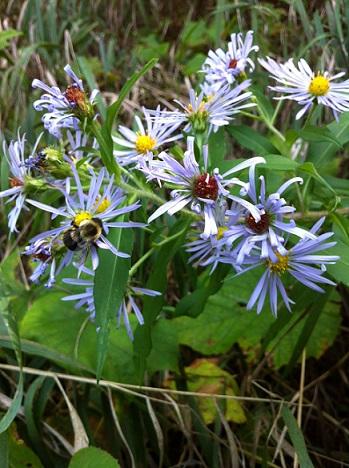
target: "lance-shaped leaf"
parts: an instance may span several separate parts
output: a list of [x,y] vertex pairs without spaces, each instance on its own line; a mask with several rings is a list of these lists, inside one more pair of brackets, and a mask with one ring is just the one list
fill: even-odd
[[[98,330],[97,347],[97,368],[96,373],[98,381],[100,379],[107,351],[111,322],[115,322],[116,315],[124,296],[128,281],[129,271],[131,264],[130,258],[125,258],[117,257],[107,250],[103,251],[99,250],[99,266],[96,271],[94,283],[94,297],[96,313],[96,325]],[[134,235],[131,229],[112,229],[108,237],[117,250],[131,254],[133,246]]]

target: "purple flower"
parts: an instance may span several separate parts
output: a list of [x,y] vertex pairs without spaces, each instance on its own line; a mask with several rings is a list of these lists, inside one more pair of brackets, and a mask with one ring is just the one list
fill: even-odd
[[94,114],[93,107],[98,90],[93,90],[89,98],[87,98],[82,82],[73,71],[69,65],[65,65],[64,70],[71,79],[73,84],[70,84],[63,93],[57,86],[49,86],[37,79],[34,79],[32,84],[33,88],[39,88],[46,92],[40,98],[34,102],[34,109],[38,111],[45,111],[42,120],[46,129],[57,138],[61,138],[61,128],[68,128],[79,129],[79,122],[85,118],[93,118]]
[[[316,239],[305,238],[300,239],[296,245],[288,250],[284,248],[282,252],[275,252],[267,259],[257,259],[254,266],[264,265],[266,269],[257,284],[253,292],[247,305],[247,310],[257,306],[257,313],[261,313],[267,294],[269,297],[270,307],[273,315],[277,316],[278,302],[278,294],[280,294],[285,306],[289,311],[293,302],[288,296],[281,278],[287,272],[294,278],[301,283],[317,292],[325,292],[319,284],[335,285],[335,283],[323,276],[326,271],[325,264],[333,264],[340,258],[336,256],[325,255],[316,253],[333,247],[337,242],[325,242],[333,235],[333,231],[319,235]],[[310,231],[314,234],[319,230],[325,218],[321,218],[313,227]]]
[[88,194],[84,192],[76,169],[73,164],[71,168],[74,175],[77,194],[72,197],[71,193],[70,179],[67,179],[66,188],[64,192],[66,205],[60,209],[31,199],[26,200],[32,205],[45,211],[52,213],[52,217],[61,216],[65,218],[60,227],[44,232],[34,237],[32,242],[50,237],[54,238],[62,236],[64,244],[69,250],[81,252],[80,264],[83,264],[87,256],[91,253],[93,269],[98,267],[98,257],[97,248],[110,250],[114,255],[122,257],[129,257],[129,255],[120,251],[106,238],[110,228],[122,228],[143,227],[143,223],[116,221],[111,221],[116,218],[139,208],[139,202],[126,206],[121,206],[126,199],[121,189],[115,187],[113,176],[109,178],[106,170],[103,168],[98,175],[93,173],[90,183]]
[[166,212],[170,215],[175,214],[186,206],[190,205],[191,210],[199,214],[203,213],[205,221],[204,233],[204,237],[217,234],[217,225],[214,212],[217,205],[226,196],[250,210],[253,216],[258,220],[260,216],[258,210],[250,203],[241,198],[230,194],[225,187],[232,184],[243,185],[245,184],[236,178],[225,180],[225,178],[233,173],[256,164],[266,162],[263,158],[258,157],[247,160],[239,164],[222,175],[220,175],[217,168],[210,174],[208,171],[208,147],[204,145],[203,150],[204,167],[201,169],[195,158],[194,149],[194,137],[188,137],[187,142],[187,150],[184,156],[183,165],[171,156],[164,152],[162,152],[157,160],[144,161],[140,168],[147,176],[148,180],[156,179],[160,182],[163,181],[176,187],[171,193],[171,200],[165,203],[152,214],[148,220],[149,223]]
[[16,225],[20,214],[23,208],[28,209],[25,205],[26,197],[26,189],[29,182],[35,183],[35,181],[31,176],[31,171],[32,165],[25,162],[34,160],[37,147],[42,135],[39,136],[30,155],[26,160],[25,153],[25,146],[26,140],[24,134],[21,138],[18,133],[18,140],[10,142],[9,147],[4,142],[3,150],[9,166],[11,176],[9,178],[9,182],[10,188],[1,192],[0,193],[0,198],[9,197],[7,203],[15,203],[15,205],[10,212],[8,216],[8,226],[11,232],[17,232]]
[[[133,311],[140,325],[144,325],[144,320],[140,309],[136,302],[135,297],[144,295],[153,297],[161,295],[160,292],[144,288],[141,288],[133,286],[128,286],[125,296],[116,314],[117,324],[119,328],[122,319],[126,327],[127,332],[130,339],[133,340],[133,333],[129,318],[129,311]],[[67,278],[63,279],[64,283],[72,285],[85,287],[85,291],[77,294],[66,296],[61,300],[65,301],[76,301],[75,308],[79,308],[84,307],[89,314],[91,320],[95,320],[95,309],[93,293],[94,281],[94,272],[86,267],[83,267],[79,269],[89,277],[89,279],[75,278]]]
[[260,183],[260,191],[258,193],[255,181],[255,166],[251,166],[249,172],[249,183],[244,186],[240,191],[240,195],[249,198],[251,202],[259,212],[260,216],[258,221],[248,209],[241,208],[240,213],[233,212],[227,214],[235,215],[236,223],[231,223],[224,236],[227,243],[234,251],[237,264],[243,263],[245,257],[256,247],[260,248],[260,254],[261,258],[268,258],[275,251],[280,251],[285,241],[285,236],[294,235],[301,238],[309,237],[313,239],[317,237],[311,232],[297,226],[294,220],[285,221],[284,217],[294,212],[295,208],[288,205],[282,195],[292,184],[304,181],[299,177],[291,178],[280,186],[275,192],[269,195],[266,194],[265,181],[263,176],[259,177]]

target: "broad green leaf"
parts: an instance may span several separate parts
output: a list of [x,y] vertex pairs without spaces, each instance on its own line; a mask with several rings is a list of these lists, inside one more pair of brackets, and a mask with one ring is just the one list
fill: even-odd
[[[247,311],[245,306],[258,279],[258,273],[250,272],[243,276],[235,278],[231,281],[226,280],[224,285],[218,293],[210,297],[203,312],[197,318],[185,317],[179,317],[172,320],[173,324],[177,330],[179,343],[184,344],[205,355],[214,355],[226,352],[237,342],[245,351],[250,352],[252,358],[260,343],[269,331],[271,326],[276,323],[275,319],[269,311],[269,307],[265,306],[261,314],[257,315],[255,311]],[[303,306],[299,310],[295,309],[285,322],[284,326],[277,329],[267,348],[277,368],[287,364],[291,357],[304,327],[306,316],[302,316]],[[339,330],[340,316],[338,305],[327,301],[307,343],[307,356],[319,357],[330,345],[334,340]],[[292,299],[297,300],[297,296],[290,295]],[[319,301],[324,297],[319,294]],[[306,290],[309,298],[309,290]]]
[[337,149],[342,147],[341,143],[331,131],[329,128],[325,127],[322,128],[308,125],[304,128],[298,131],[298,136],[302,138],[306,141],[313,142],[318,142],[325,141],[335,145]]
[[296,161],[293,160],[283,156],[275,154],[268,154],[263,156],[266,161],[266,164],[260,167],[271,170],[289,171],[293,171],[296,170],[299,165]]
[[4,432],[0,434],[0,466],[4,468],[9,468],[9,438],[8,431],[4,431]]
[[[328,164],[335,155],[338,150],[338,144],[333,142],[329,143],[315,143],[311,145],[308,157],[309,161],[313,162],[316,167],[322,166]],[[328,128],[336,140],[342,145],[344,145],[349,142],[349,114],[345,112],[340,115],[338,123],[335,121],[328,125]]]
[[[134,359],[137,371],[139,381],[143,381],[143,375],[146,368],[146,361],[152,349],[153,343],[153,329],[155,321],[161,310],[165,301],[164,296],[158,297],[145,297],[143,303],[143,309],[144,325],[137,327],[135,335],[134,346]],[[164,293],[167,286],[167,275],[168,265],[177,251],[183,245],[186,233],[190,223],[187,219],[177,221],[170,230],[168,236],[174,238],[162,246],[155,254],[154,265],[146,285],[147,288],[153,289]]]
[[270,122],[272,119],[274,113],[274,109],[271,103],[272,101],[266,97],[265,92],[265,90],[260,87],[256,85],[252,85],[251,88],[251,92],[252,90],[254,96],[257,101],[258,107],[260,112],[266,120]]
[[277,150],[269,140],[258,132],[250,127],[243,125],[230,125],[226,127],[230,135],[242,146],[254,152],[256,156],[263,156],[269,154],[276,154],[279,152]]
[[294,416],[288,407],[283,406],[281,412],[285,423],[288,429],[289,434],[294,448],[298,456],[300,468],[315,468],[308,454],[305,443],[303,435],[300,429]]
[[186,75],[191,75],[198,72],[203,64],[206,58],[206,56],[205,55],[201,53],[197,53],[191,58],[187,61],[183,67],[183,73]]
[[337,255],[341,258],[333,265],[328,265],[327,268],[328,271],[333,277],[336,281],[341,282],[347,286],[349,286],[349,245],[341,240],[337,240],[337,244],[328,251],[327,253],[331,255]]
[[[92,374],[97,370],[97,358],[96,354],[97,340],[96,325],[90,321],[86,322],[87,314],[80,310],[76,310],[72,304],[61,300],[63,294],[55,292],[51,292],[34,302],[21,323],[21,336],[41,344],[52,352],[65,356],[65,362],[55,360],[59,365],[63,365],[68,371],[77,371],[76,367],[72,369],[69,366],[69,359],[76,361]],[[116,329],[116,311],[114,311],[114,323],[110,335],[110,343],[106,363],[103,370],[103,378],[122,382],[134,381],[133,376],[134,372],[132,364],[132,345],[124,328]]]
[[69,464],[69,468],[120,468],[118,461],[105,451],[95,447],[88,447],[78,451],[72,458]]
[[[109,250],[100,250],[99,255],[99,265],[95,273],[94,286],[94,297],[96,313],[96,326],[98,327],[97,342],[97,380],[101,375],[107,352],[110,329],[111,324],[123,300],[126,289],[128,283],[129,271],[131,264],[130,258],[124,258],[113,255]],[[133,240],[134,238],[132,229],[112,229],[108,237],[109,240],[117,250],[131,255],[133,247]]]
[[[35,468],[44,468],[40,460],[36,454],[26,445],[22,439],[18,439],[18,433],[14,422],[9,429],[9,462],[10,460],[9,468],[22,468],[26,467]],[[0,458],[1,461],[1,455]]]
[[225,136],[225,132],[223,128],[221,128],[216,132],[212,132],[209,137],[208,143],[209,155],[209,164],[213,169],[219,166],[223,162],[228,151],[228,145]]
[[312,162],[306,162],[301,165],[298,168],[299,171],[305,173],[309,175],[319,182],[331,192],[334,198],[334,208],[336,207],[340,200],[335,191],[332,187],[319,173]]

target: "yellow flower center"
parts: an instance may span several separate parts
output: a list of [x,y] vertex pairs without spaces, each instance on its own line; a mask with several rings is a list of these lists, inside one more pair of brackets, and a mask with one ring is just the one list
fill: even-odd
[[308,90],[312,95],[317,96],[323,96],[327,94],[330,88],[330,83],[328,79],[324,76],[322,75],[318,75],[311,80]]
[[92,219],[92,215],[89,212],[83,211],[75,215],[73,222],[75,226],[80,226],[81,223],[86,220],[90,220]]
[[150,136],[148,135],[138,135],[138,136],[135,143],[137,151],[140,153],[145,154],[149,151],[153,150],[155,148],[156,144],[156,140]]
[[272,271],[270,272],[276,273],[280,275],[284,273],[288,270],[288,263],[289,259],[287,255],[283,257],[280,253],[276,252],[276,256],[278,260],[275,263],[270,260],[267,260],[266,265],[267,263],[267,267]]
[[97,206],[96,213],[101,213],[103,212],[110,206],[111,202],[108,198],[104,198],[99,204],[99,199],[96,204]]
[[219,240],[223,238],[224,232],[226,232],[228,228],[225,226],[220,226],[222,227],[218,227],[218,231],[216,236],[217,240]]

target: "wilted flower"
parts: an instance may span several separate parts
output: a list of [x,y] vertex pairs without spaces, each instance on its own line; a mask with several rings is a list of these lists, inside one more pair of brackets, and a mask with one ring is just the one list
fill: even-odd
[[276,80],[280,85],[269,88],[285,95],[275,98],[276,99],[287,99],[294,100],[303,108],[296,114],[296,119],[301,118],[311,107],[314,102],[331,108],[336,118],[338,113],[349,111],[349,79],[335,84],[333,80],[342,77],[345,73],[341,72],[331,77],[328,72],[315,74],[304,59],[299,60],[297,67],[291,58],[286,63],[280,64],[269,57],[266,60],[258,59],[261,65],[270,72],[272,78]]
[[208,56],[203,65],[202,71],[205,75],[205,80],[213,89],[217,90],[228,83],[230,85],[237,81],[246,80],[245,71],[248,65],[250,72],[254,70],[255,66],[253,61],[249,56],[251,52],[260,50],[258,46],[253,44],[253,31],[248,31],[244,39],[242,33],[234,34],[231,35],[231,40],[228,44],[227,52],[220,48],[214,51],[210,50]]
[[46,111],[42,118],[45,128],[53,135],[59,139],[61,136],[61,128],[68,128],[79,129],[79,122],[87,118],[92,119],[94,115],[93,107],[98,90],[93,90],[89,98],[86,95],[82,82],[73,71],[69,65],[65,65],[64,70],[71,79],[73,83],[67,87],[63,93],[57,86],[49,86],[37,79],[34,79],[32,84],[33,88],[39,88],[46,92],[40,98],[34,102],[34,108],[38,111]]
[[158,121],[161,114],[160,105],[153,113],[153,117],[150,116],[149,111],[143,108],[143,113],[146,125],[145,127],[140,119],[137,115],[135,119],[138,129],[137,131],[133,131],[122,125],[119,126],[119,133],[123,138],[113,136],[113,141],[125,149],[114,150],[114,154],[121,165],[127,165],[139,162],[139,158],[146,156],[148,153],[156,151],[165,144],[182,138],[182,134],[172,135],[181,123],[168,123]]
[[[144,295],[153,297],[161,295],[160,292],[144,288],[141,288],[133,286],[128,286],[123,300],[119,308],[116,312],[117,325],[119,328],[122,319],[126,327],[127,332],[130,339],[133,340],[133,333],[129,318],[129,313],[133,310],[140,325],[144,325],[144,320],[140,309],[136,302],[135,297]],[[75,307],[78,308],[84,307],[89,314],[91,320],[95,320],[95,307],[93,294],[94,278],[94,272],[86,267],[79,268],[90,278],[88,279],[76,278],[67,278],[63,279],[64,283],[76,286],[85,286],[85,292],[67,296],[61,299],[64,301],[76,301]]]

